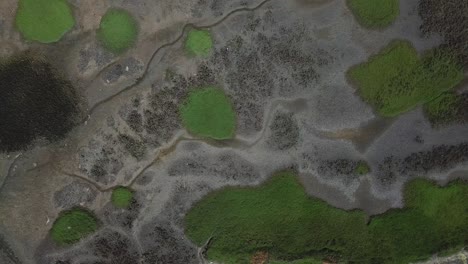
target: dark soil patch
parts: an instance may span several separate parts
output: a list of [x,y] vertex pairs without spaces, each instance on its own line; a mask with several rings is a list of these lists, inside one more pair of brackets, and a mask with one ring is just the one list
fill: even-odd
[[162,87],[158,84],[152,84],[153,91],[149,97],[149,107],[143,110],[143,126],[150,137],[149,141],[158,146],[163,144],[170,140],[176,130],[181,128],[179,117],[179,103],[185,99],[188,87],[188,84],[186,80],[183,76],[177,74],[171,77]]
[[278,150],[286,150],[291,148],[297,145],[300,136],[299,131],[299,127],[296,120],[291,113],[278,112],[275,116],[271,125],[270,124],[271,135],[268,141],[268,145],[272,148]]
[[124,146],[125,150],[138,160],[139,160],[144,156],[146,152],[146,148],[145,143],[141,141],[136,139],[129,135],[125,134],[119,134],[118,138],[119,138],[120,143]]
[[237,155],[229,152],[221,153],[215,156],[196,155],[192,152],[189,156],[184,157],[177,160],[170,165],[168,169],[168,174],[171,176],[185,176],[189,175],[198,176],[215,176],[230,180],[243,181],[250,181],[256,178],[258,172],[253,165],[253,164]]
[[73,264],[77,263],[84,264],[132,264],[139,263],[140,256],[136,245],[133,239],[122,232],[106,227],[79,245],[60,252],[55,249],[38,250],[40,257],[37,263],[42,264]]
[[461,105],[459,110],[459,114],[464,121],[467,122],[468,122],[468,93],[467,93],[460,95],[461,99]]
[[39,58],[34,58],[27,55],[21,55],[0,63],[0,128],[0,152],[11,152],[25,149],[38,139],[43,138],[52,141],[63,138],[77,123],[80,119],[80,102],[78,94],[72,84],[61,76],[48,62]]
[[[261,131],[263,125],[264,109],[267,101],[277,93],[281,96],[288,97],[295,97],[311,87],[320,80],[319,67],[332,63],[333,57],[322,49],[314,47],[315,42],[307,28],[301,21],[288,26],[278,26],[278,21],[274,20],[271,12],[267,11],[261,16],[263,18],[258,21],[258,16],[246,16],[242,34],[233,36],[226,41],[225,45],[216,48],[210,61],[215,72],[225,80],[224,87],[232,97],[235,111],[238,117],[238,134],[246,134]],[[275,28],[271,31],[265,30],[265,28]]]
[[[114,148],[119,142],[113,140],[106,145],[102,147],[98,155],[100,156],[94,162],[92,166],[89,171],[82,168],[82,171],[96,181],[104,184],[108,184],[114,181],[117,175],[123,166],[121,154],[119,151]],[[84,153],[80,155],[85,155]]]
[[109,230],[107,230],[96,237],[89,245],[91,249],[92,255],[98,257],[109,260],[108,264],[109,263],[130,264],[138,263],[139,255],[137,251],[135,246],[131,240],[125,236],[117,232]]
[[132,110],[128,115],[126,120],[127,120],[128,125],[136,132],[139,133],[143,132],[143,118],[141,114],[136,110]]
[[399,173],[406,174],[410,173],[416,176],[424,176],[429,172],[433,170],[445,171],[455,166],[460,163],[467,162],[468,160],[468,143],[463,143],[455,146],[451,146],[443,145],[434,147],[431,151],[425,151],[414,153],[403,159]]
[[430,150],[413,153],[404,158],[400,159],[393,156],[390,156],[384,159],[378,166],[376,173],[377,178],[382,185],[389,185],[395,183],[399,176],[408,178],[424,176],[432,172],[445,172],[459,164],[468,162],[468,143],[465,142],[458,145],[443,145],[435,146]]
[[442,127],[448,125],[459,123],[468,123],[468,93],[458,94],[453,92],[449,92],[442,95],[431,102],[424,107],[425,114],[428,119],[434,127]]
[[144,248],[142,263],[146,264],[161,263],[188,263],[186,264],[198,263],[196,255],[196,248],[183,237],[183,234],[174,229],[171,224],[165,221],[158,221],[158,222],[147,225],[143,228],[141,240]]
[[363,164],[367,164],[363,161],[344,159],[336,159],[334,160],[325,160],[320,163],[317,169],[319,175],[325,178],[338,179],[336,178],[342,179],[344,183],[349,183],[353,180],[358,178],[362,175],[367,173],[360,173],[359,168]]
[[421,28],[422,32],[427,35],[434,33],[441,34],[445,40],[444,45],[456,52],[462,64],[466,67],[468,66],[468,1],[462,0],[447,0],[443,1],[437,0],[421,0],[419,6],[419,14],[423,21]]

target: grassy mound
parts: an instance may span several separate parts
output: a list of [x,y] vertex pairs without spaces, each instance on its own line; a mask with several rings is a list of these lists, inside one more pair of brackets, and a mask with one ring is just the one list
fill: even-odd
[[204,137],[209,137],[215,139],[228,139],[233,137],[235,132],[236,120],[235,114],[229,98],[224,94],[223,90],[213,87],[205,87],[207,88],[198,89],[191,92],[188,98],[180,108],[180,113],[182,121],[187,130],[194,134]]
[[118,9],[110,9],[101,19],[100,27],[97,34],[104,47],[110,51],[116,54],[122,53],[132,46],[135,42],[137,38],[138,32],[138,26],[136,21],[127,11]]
[[45,43],[57,42],[63,35],[73,27],[75,22],[70,8],[66,0],[20,0],[18,6],[16,17],[16,26],[25,39]]
[[128,208],[130,205],[133,199],[133,193],[129,188],[123,187],[118,187],[113,190],[111,198],[112,202],[116,207],[121,208]]
[[57,244],[62,245],[67,245],[72,244],[77,242],[81,239],[95,232],[98,228],[99,224],[95,216],[91,213],[83,209],[79,208],[75,208],[67,211],[62,212],[54,223],[51,230],[51,234],[52,238]]
[[22,55],[0,63],[0,122],[1,126],[0,133],[0,152],[11,152],[25,149],[37,139],[44,138],[52,141],[62,138],[71,130],[81,117],[79,96],[70,82],[66,80],[48,63],[41,59]]
[[355,173],[359,175],[364,175],[369,173],[370,172],[370,168],[368,164],[364,161],[360,161],[359,163],[358,161],[357,167],[355,169]]
[[206,30],[198,30],[192,29],[188,34],[185,43],[185,48],[187,53],[192,56],[207,56],[211,52],[213,45],[212,37],[210,32]]
[[389,117],[395,116],[410,110],[419,105],[430,101],[445,92],[451,89],[463,79],[463,74],[461,68],[456,64],[451,56],[444,52],[436,49],[419,59],[416,50],[412,47],[410,43],[402,41],[395,41],[385,48],[378,54],[370,58],[368,62],[364,63],[352,68],[348,73],[351,80],[357,85],[359,93],[363,99],[374,107],[382,116]]
[[458,121],[459,117],[459,108],[462,107],[462,98],[454,93],[448,92],[441,95],[424,106],[424,110],[428,119],[430,120],[432,124],[445,124],[453,122]]
[[348,5],[355,16],[358,22],[362,25],[369,28],[380,28],[388,26],[398,17],[399,13],[399,0],[348,0]]
[[426,181],[418,180],[409,184],[405,191],[406,209],[392,210],[382,215],[374,217],[369,222],[364,212],[358,210],[346,211],[332,207],[323,201],[307,195],[293,173],[284,172],[277,175],[264,185],[253,188],[227,188],[207,196],[188,212],[185,219],[186,233],[197,245],[202,245],[211,237],[213,238],[207,252],[207,258],[225,263],[249,263],[250,256],[259,251],[268,252],[272,260],[319,259],[325,258],[354,263],[406,263],[426,258],[436,252],[465,244],[468,236],[468,205],[465,201],[468,197],[468,184],[456,183],[442,189]]

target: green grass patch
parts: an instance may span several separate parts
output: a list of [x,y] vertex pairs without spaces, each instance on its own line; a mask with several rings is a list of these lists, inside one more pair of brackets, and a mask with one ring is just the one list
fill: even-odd
[[200,201],[187,214],[185,219],[186,233],[190,239],[198,245],[203,245],[209,238],[213,237],[207,252],[208,259],[226,263],[249,263],[250,256],[259,251],[268,252],[271,261],[292,261],[297,260],[301,263],[308,263],[308,257],[312,260],[330,258],[345,262],[360,263],[406,263],[423,259],[434,253],[466,244],[468,235],[468,185],[460,182],[441,188],[427,181],[419,180],[410,183],[405,190],[406,208],[392,210],[382,215],[373,217],[370,221],[364,212],[359,210],[347,211],[335,208],[321,200],[308,196],[294,174],[290,172],[281,172],[261,186],[253,188],[228,188],[212,193]]
[[370,172],[370,168],[368,164],[364,161],[360,161],[359,163],[358,161],[357,167],[355,169],[355,173],[359,175],[365,175],[369,173]]
[[452,92],[444,93],[435,99],[431,101],[424,105],[424,110],[428,119],[434,124],[444,124],[453,122],[459,120],[459,108],[463,106],[461,105],[462,101],[461,97],[456,94]]
[[204,137],[207,137],[220,140],[225,139],[229,139],[234,136],[236,124],[236,117],[231,103],[229,99],[221,89],[213,87],[207,87],[198,89],[192,91],[185,102],[180,107],[180,113],[182,121],[187,130],[194,134]]
[[211,51],[213,46],[213,42],[212,37],[210,32],[206,30],[201,30],[191,29],[188,33],[185,43],[185,48],[187,53],[192,56],[201,56],[203,57],[208,56]]
[[69,5],[66,0],[20,0],[18,6],[16,17],[16,26],[26,40],[36,41],[44,43],[48,43],[55,42],[61,39],[62,36],[74,26],[75,22]]
[[416,51],[409,42],[403,41],[394,41],[380,52],[380,53],[370,58],[368,62],[356,66],[350,69],[348,73],[350,79],[357,87],[359,93],[364,100],[375,108],[379,114],[385,117],[393,117],[410,110],[419,105],[426,103],[430,101],[456,86],[463,78],[463,73],[460,67],[456,64],[454,58],[447,53],[441,50],[434,50],[419,58]]
[[380,28],[388,26],[393,23],[399,14],[399,0],[348,0],[348,5],[355,16],[358,22],[363,26],[369,28]]
[[306,258],[308,259],[304,259],[292,261],[273,261],[267,262],[270,264],[323,264],[324,262],[325,261],[315,259],[313,258]]
[[111,200],[114,205],[115,206],[119,208],[128,208],[130,205],[133,199],[133,191],[126,187],[121,186],[114,189],[111,196]]
[[100,27],[97,33],[98,37],[102,43],[105,48],[112,52],[116,54],[122,53],[131,47],[135,42],[137,38],[138,34],[138,26],[136,21],[131,14],[124,10],[118,9],[109,9],[106,13],[101,20]]
[[98,229],[99,225],[97,218],[90,212],[80,208],[75,208],[67,211],[62,212],[54,223],[51,230],[51,237],[57,244],[62,245],[67,245],[72,244],[77,242],[81,239],[93,233]]

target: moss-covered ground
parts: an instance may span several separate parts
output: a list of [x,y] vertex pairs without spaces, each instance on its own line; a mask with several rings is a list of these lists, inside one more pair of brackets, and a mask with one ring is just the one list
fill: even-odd
[[126,187],[121,186],[114,189],[111,196],[111,200],[114,205],[115,206],[119,208],[128,208],[130,205],[133,199],[133,191]]
[[16,16],[16,27],[22,34],[25,39],[45,43],[57,42],[63,35],[73,27],[75,23],[70,6],[66,0],[20,0],[18,4],[18,8]]
[[72,244],[77,242],[81,239],[93,233],[98,229],[99,225],[97,218],[90,212],[80,208],[75,208],[67,211],[62,212],[54,223],[51,230],[51,237],[57,244],[61,245],[65,245]]
[[137,38],[138,34],[138,26],[136,21],[131,14],[124,10],[118,9],[109,9],[106,13],[101,20],[100,27],[97,34],[104,47],[110,51],[116,54],[122,53],[132,46],[135,42]]
[[231,103],[229,99],[221,89],[214,87],[206,87],[198,89],[192,91],[185,102],[180,107],[180,113],[182,121],[187,130],[194,134],[219,140],[232,138],[234,136],[236,125],[236,116]]
[[428,103],[424,107],[424,111],[427,117],[431,122],[433,124],[445,124],[457,121],[460,119],[459,115],[460,107],[463,107],[462,102],[462,98],[458,95],[452,92],[448,92],[441,95]]
[[348,5],[355,16],[359,23],[365,27],[372,28],[380,28],[388,26],[398,17],[399,13],[399,0],[348,0]]
[[419,58],[416,51],[409,42],[403,41],[394,41],[376,55],[370,58],[369,61],[351,68],[348,74],[351,80],[357,86],[358,91],[362,98],[376,109],[378,113],[385,117],[393,117],[410,110],[419,105],[429,102],[457,85],[463,78],[463,73],[460,67],[454,62],[455,60],[446,51],[436,50],[432,51]]
[[292,261],[270,261],[269,264],[321,264],[326,263],[326,262],[312,258],[306,258],[308,259],[304,259]]
[[407,185],[404,193],[406,208],[393,210],[370,219],[360,210],[348,211],[335,208],[321,200],[308,196],[294,174],[290,172],[282,172],[275,176],[267,183],[255,188],[228,188],[211,194],[203,199],[190,210],[185,218],[186,234],[198,245],[202,245],[212,236],[207,255],[208,259],[215,260],[225,263],[249,263],[250,256],[259,251],[268,252],[271,260],[291,261],[310,258],[317,259],[330,259],[353,263],[406,263],[427,258],[437,252],[459,247],[467,243],[468,231],[468,185],[459,181],[443,188],[423,180],[416,180]]
[[368,164],[364,161],[359,161],[355,170],[355,173],[359,175],[364,175],[369,173],[370,172],[370,168]]
[[185,43],[185,48],[187,53],[192,56],[208,56],[211,51],[213,47],[213,42],[212,37],[210,32],[206,30],[202,30],[192,29],[188,33]]

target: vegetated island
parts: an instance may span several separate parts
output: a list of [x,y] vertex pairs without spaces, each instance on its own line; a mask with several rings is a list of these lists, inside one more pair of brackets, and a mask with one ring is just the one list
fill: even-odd
[[393,117],[413,109],[417,106],[428,103],[453,88],[462,81],[463,77],[462,69],[450,52],[442,49],[435,49],[428,52],[420,58],[415,50],[409,42],[397,40],[391,43],[377,54],[373,56],[366,62],[353,67],[348,72],[348,76],[351,82],[357,87],[359,95],[368,103],[375,108],[378,113],[385,117]]
[[207,253],[207,259],[227,263],[249,263],[252,256],[259,252],[267,252],[272,261],[285,261],[304,260],[296,263],[312,263],[305,260],[328,260],[358,263],[407,263],[426,259],[435,253],[453,252],[466,245],[468,234],[468,185],[460,181],[454,182],[443,188],[425,180],[415,180],[407,184],[404,192],[405,208],[391,210],[383,214],[369,218],[363,211],[357,210],[347,211],[333,207],[321,200],[308,196],[294,173],[288,171],[279,173],[266,183],[258,187],[246,188],[230,187],[210,194],[195,205],[187,214],[185,219],[186,233],[193,242],[201,246],[211,237],[211,241]]

